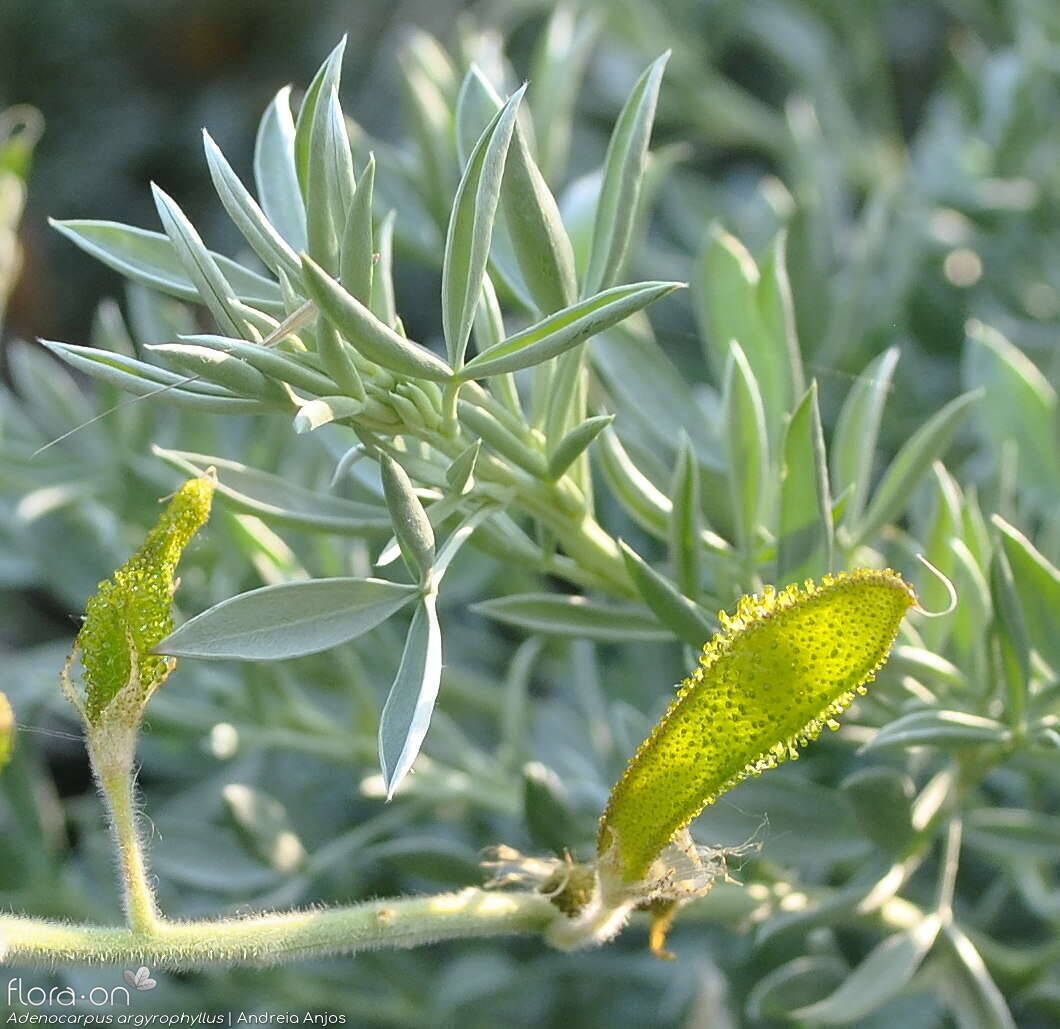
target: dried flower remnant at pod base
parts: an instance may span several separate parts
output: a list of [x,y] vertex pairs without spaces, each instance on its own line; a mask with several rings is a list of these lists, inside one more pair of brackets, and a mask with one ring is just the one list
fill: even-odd
[[721,615],[723,630],[705,645],[699,666],[685,682],[671,707],[637,751],[612,793],[600,823],[594,888],[586,890],[586,875],[572,870],[564,895],[577,888],[582,902],[573,919],[552,934],[560,945],[574,946],[600,940],[619,930],[633,908],[649,908],[656,918],[652,947],[660,955],[667,925],[679,903],[705,893],[725,866],[722,852],[696,847],[685,828],[704,808],[741,781],[793,757],[826,727],[839,728],[834,720],[871,681],[888,656],[905,613],[917,602],[912,588],[896,572],[861,569],[778,591],[766,586],[761,595],[741,598],[734,616]]

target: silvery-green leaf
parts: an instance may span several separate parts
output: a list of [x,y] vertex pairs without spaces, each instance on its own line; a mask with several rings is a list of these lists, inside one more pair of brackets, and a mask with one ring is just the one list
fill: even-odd
[[435,560],[435,540],[433,528],[405,470],[389,455],[383,454],[379,459],[385,498],[391,515],[394,531],[407,565],[412,573],[422,579],[430,570]]
[[606,605],[582,597],[543,593],[517,594],[485,601],[472,606],[472,610],[498,621],[531,632],[568,637],[590,639],[600,642],[654,641],[672,639],[671,633],[661,628],[653,616],[637,607]]
[[191,475],[200,475],[211,466],[216,468],[218,477],[217,492],[238,510],[259,516],[267,522],[315,532],[328,532],[358,536],[368,533],[390,531],[391,523],[388,511],[382,506],[347,500],[296,485],[283,478],[234,461],[202,454],[166,449],[156,446],[152,452],[180,470]]
[[502,201],[508,231],[519,267],[528,290],[539,310],[548,313],[560,310],[574,303],[577,297],[577,288],[574,253],[556,201],[535,161],[521,127],[517,124],[505,171]]
[[678,587],[681,593],[690,598],[699,597],[701,574],[700,542],[702,531],[702,520],[699,491],[699,474],[690,440],[683,434],[671,481],[671,512],[669,528],[669,551]]
[[947,749],[992,744],[997,745],[1006,744],[1012,735],[1004,724],[994,719],[959,711],[930,709],[912,712],[902,716],[880,729],[869,743],[862,747],[863,751],[873,751],[888,748],[906,748],[916,746],[933,746]]
[[380,222],[376,244],[378,257],[373,270],[371,297],[369,307],[372,313],[388,327],[393,328],[396,323],[396,315],[392,274],[393,237],[396,213],[391,209]]
[[371,155],[357,185],[348,215],[340,249],[340,280],[344,288],[364,304],[371,304],[374,264],[373,227],[373,206],[375,171],[375,157]]
[[843,780],[840,787],[851,800],[859,823],[868,838],[886,853],[900,858],[917,833],[913,824],[913,801],[915,794],[915,784],[908,774],[889,767],[874,766],[860,769]]
[[1005,998],[993,980],[974,944],[956,924],[949,924],[942,930],[939,949],[945,975],[941,987],[958,1029],[1017,1029],[1017,1025],[1008,1008]]
[[491,412],[461,399],[457,406],[458,417],[463,425],[478,436],[493,450],[533,476],[544,479],[547,475],[547,460],[526,434],[517,435],[505,425]]
[[724,379],[723,398],[724,421],[728,431],[727,435],[729,474],[733,519],[740,548],[748,555],[752,551],[762,510],[769,466],[769,455],[763,399],[754,374],[740,345],[734,341],[730,346],[730,355]]
[[599,415],[590,418],[573,428],[560,440],[548,461],[548,475],[553,480],[559,479],[575,461],[583,454],[602,431],[614,421],[614,415]]
[[747,1006],[748,1017],[756,1021],[771,1019],[786,1019],[793,1010],[805,1007],[831,994],[846,979],[850,969],[840,958],[830,955],[808,955],[797,958],[775,968],[759,979],[748,995]]
[[293,425],[295,432],[300,434],[308,432],[337,420],[354,417],[364,409],[363,402],[347,396],[338,395],[317,398],[302,405],[294,419]]
[[1001,544],[1010,566],[1016,591],[1020,598],[1028,632],[1034,645],[1055,669],[1060,669],[1060,571],[1040,553],[1026,536],[996,513],[991,520],[999,532]]
[[794,303],[786,265],[787,232],[783,230],[775,239],[761,267],[756,299],[765,332],[773,345],[773,352],[777,360],[786,360],[788,367],[793,398],[803,394],[806,388],[802,358],[797,336]]
[[855,537],[858,542],[867,542],[874,539],[879,530],[903,511],[921,478],[929,469],[933,461],[941,457],[972,408],[985,394],[980,389],[957,396],[937,412],[905,441],[884,474],[863,517],[856,527]]
[[308,200],[309,180],[309,171],[311,156],[312,135],[318,108],[326,99],[330,91],[338,89],[341,76],[341,65],[347,39],[344,35],[319,68],[305,93],[296,123],[293,147],[296,173],[302,196]]
[[696,284],[697,311],[708,361],[719,377],[727,364],[730,344],[735,340],[744,352],[747,364],[759,385],[770,443],[778,445],[783,416],[796,401],[794,378],[798,369],[793,363],[788,336],[774,314],[770,315],[771,326],[767,324],[761,302],[761,274],[751,255],[740,241],[715,223],[709,227],[704,251],[700,260]]
[[363,635],[394,614],[418,593],[416,587],[377,579],[325,578],[267,586],[232,597],[190,619],[157,646],[156,652],[180,657],[258,661],[282,660],[323,651]]
[[1058,403],[1056,390],[1035,365],[997,330],[973,320],[968,323],[967,336],[962,357],[962,378],[967,389],[983,389],[991,400],[977,409],[976,425],[993,450],[995,461],[1003,461],[1002,452],[1006,441],[1015,442],[1021,471],[1020,484],[1042,503],[1054,502],[1060,485],[1060,462],[1056,442],[1060,434],[1058,426]]
[[833,539],[832,506],[823,433],[817,401],[817,389],[814,381],[789,420],[783,442],[783,458],[781,472],[779,526],[777,545],[777,580],[780,585],[817,577],[831,569]]
[[994,623],[994,636],[1002,675],[1006,688],[1006,720],[1015,727],[1024,723],[1031,672],[1031,644],[1020,596],[1016,589],[1012,570],[1003,548],[995,551],[990,569],[990,584]]
[[939,915],[928,915],[911,928],[888,937],[874,948],[864,960],[831,995],[818,1002],[791,1012],[789,1017],[814,1024],[846,1026],[857,1022],[898,994],[909,982],[934,944],[941,927]]
[[638,79],[614,127],[604,164],[604,175],[594,222],[591,254],[582,295],[594,294],[614,284],[620,275],[637,213],[641,183],[662,75],[669,56],[669,51],[655,60]]
[[488,504],[471,513],[450,533],[445,542],[439,549],[432,568],[432,577],[435,584],[440,583],[449,566],[460,550],[484,521],[494,515],[499,509],[494,505]]
[[462,495],[471,489],[474,483],[474,471],[481,447],[481,440],[476,440],[453,460],[446,472],[446,480],[455,495]]
[[256,139],[254,155],[254,170],[258,199],[266,217],[297,254],[306,247],[305,209],[295,164],[295,127],[290,104],[291,86],[285,86],[278,92],[261,119]]
[[152,183],[152,192],[161,222],[188,277],[195,286],[200,300],[209,310],[224,334],[241,337],[249,335],[244,321],[235,309],[236,294],[225,278],[219,266],[209,253],[197,231],[174,200],[158,186]]
[[442,321],[450,364],[458,368],[462,363],[479,300],[483,276],[486,270],[505,165],[519,104],[525,91],[524,86],[513,94],[484,130],[470,156],[457,190],[450,217],[442,269]]
[[533,114],[538,155],[543,173],[548,181],[558,181],[566,163],[573,122],[573,110],[591,49],[598,35],[602,20],[596,11],[579,12],[577,16],[571,6],[562,4],[554,6],[545,28],[539,37],[532,64],[530,97]]
[[476,379],[533,366],[557,356],[682,286],[677,282],[642,282],[609,289],[550,316],[479,354],[462,369],[462,377]]
[[68,364],[102,381],[116,386],[135,395],[202,411],[222,413],[256,413],[275,409],[275,406],[260,400],[240,397],[221,387],[187,376],[181,376],[167,370],[121,355],[60,342],[40,339],[41,343]]
[[844,525],[854,526],[861,518],[870,489],[882,414],[899,356],[898,347],[892,347],[871,362],[853,384],[840,410],[831,447],[831,463],[833,486],[838,494],[850,491],[843,515]]
[[331,274],[338,274],[341,242],[355,188],[352,153],[335,85],[330,85],[318,100],[311,130],[306,203],[308,251],[312,258]]
[[206,334],[180,336],[182,341],[229,354],[244,361],[267,377],[316,394],[330,394],[335,392],[337,384],[296,356],[259,343],[222,336]]
[[422,596],[417,604],[409,629],[399,667],[381,716],[379,730],[379,749],[381,769],[389,800],[414,763],[426,735],[437,698],[442,668],[442,642],[436,607],[436,594],[429,593]]
[[1007,864],[1017,856],[1037,861],[1053,862],[1060,849],[1060,817],[1038,811],[1016,808],[984,807],[968,811],[964,820],[965,837],[968,845],[1001,859]]
[[386,368],[411,377],[445,382],[452,378],[452,370],[445,362],[430,351],[398,334],[349,293],[310,258],[303,255],[303,266],[307,291],[325,316],[334,323],[339,332],[367,357]]
[[[94,220],[50,220],[50,224],[79,247],[108,266],[136,282],[188,302],[201,302],[198,290],[178,256],[172,242],[166,235],[114,222]],[[279,287],[273,282],[220,255],[210,252],[209,256],[235,291],[239,299],[263,311],[283,317],[284,312]]]
[[214,383],[242,396],[264,396],[270,392],[270,381],[260,372],[230,353],[214,348],[188,343],[166,343],[162,344],[147,344],[146,349],[161,356],[180,371]]
[[660,622],[691,646],[698,649],[716,632],[716,626],[702,608],[682,593],[675,584],[649,566],[633,549],[620,540],[620,545],[629,575],[644,602],[656,616]]
[[216,190],[227,213],[253,250],[266,266],[276,272],[281,269],[296,282],[300,281],[301,275],[300,263],[295,253],[267,218],[261,208],[240,180],[209,133],[203,130],[204,148],[210,173]]

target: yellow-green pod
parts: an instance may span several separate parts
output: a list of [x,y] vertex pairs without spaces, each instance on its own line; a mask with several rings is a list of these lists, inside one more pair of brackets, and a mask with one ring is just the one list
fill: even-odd
[[5,693],[0,690],[0,772],[7,765],[11,758],[14,749],[15,733],[15,726],[14,713],[10,703]]
[[[208,517],[216,481],[212,474],[187,481],[174,495],[136,553],[111,578],[100,583],[97,594],[88,601],[84,621],[77,638],[85,678],[84,713],[93,725],[107,706],[129,683],[136,682],[135,699],[142,705],[167,676],[171,666],[167,658],[152,654],[152,649],[173,631],[172,600],[176,565],[186,545]],[[130,718],[138,717],[138,712],[130,712]]]
[[685,682],[673,704],[635,755],[612,793],[599,828],[598,849],[602,871],[630,886],[642,881],[674,835],[726,790],[790,757],[822,731],[861,692],[885,660],[895,640],[901,619],[916,599],[912,589],[895,571],[858,570],[776,592],[767,586],[761,595],[741,598],[735,616],[720,615],[723,630],[705,645],[699,666]]

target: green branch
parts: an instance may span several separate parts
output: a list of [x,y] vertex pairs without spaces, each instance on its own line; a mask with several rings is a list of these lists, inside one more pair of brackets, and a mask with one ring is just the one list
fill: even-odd
[[0,963],[41,966],[71,963],[100,965],[142,963],[152,967],[183,970],[210,965],[268,965],[309,958],[387,948],[409,948],[452,939],[540,933],[563,914],[542,894],[534,892],[495,892],[470,887],[460,892],[422,897],[378,900],[343,908],[275,913],[219,921],[159,922],[147,932],[90,925],[68,925],[16,916],[0,916]]

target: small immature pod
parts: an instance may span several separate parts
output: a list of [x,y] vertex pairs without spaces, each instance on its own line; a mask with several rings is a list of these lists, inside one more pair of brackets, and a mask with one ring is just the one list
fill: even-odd
[[734,618],[721,613],[722,631],[706,644],[697,669],[684,683],[677,699],[634,756],[612,794],[600,825],[598,843],[601,873],[630,887],[642,881],[675,834],[718,797],[744,779],[797,756],[797,748],[813,739],[865,689],[890,652],[903,616],[916,599],[912,588],[895,572],[862,569],[776,592],[768,586],[760,596],[742,598]]
[[209,515],[216,479],[211,475],[190,479],[176,492],[136,553],[108,580],[101,582],[97,593],[87,603],[84,621],[74,648],[80,650],[85,682],[83,711],[90,724],[97,724],[104,710],[122,693],[130,709],[127,713],[130,720],[138,720],[142,706],[170,672],[171,660],[152,653],[152,649],[173,631],[172,602],[176,566],[185,547]]

